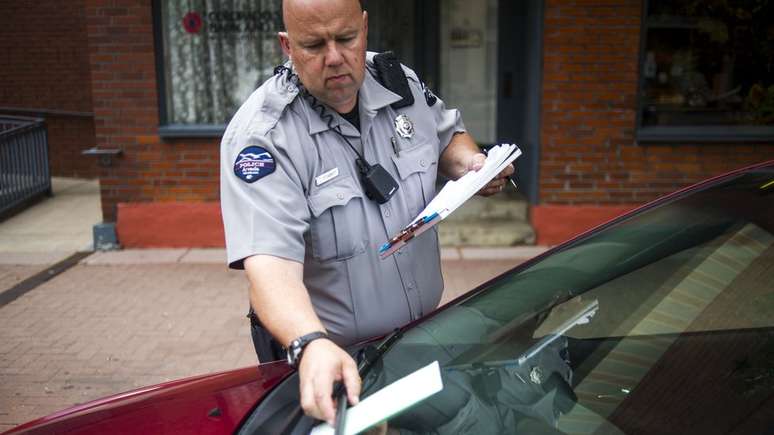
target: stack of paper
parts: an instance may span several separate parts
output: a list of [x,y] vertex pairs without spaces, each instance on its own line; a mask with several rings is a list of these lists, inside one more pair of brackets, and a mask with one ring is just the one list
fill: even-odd
[[418,216],[391,239],[380,247],[379,252],[381,258],[385,258],[398,250],[410,240],[430,228],[449,215],[488,183],[517,158],[521,155],[521,150],[514,144],[501,144],[493,147],[489,150],[483,167],[476,171],[469,172],[457,180],[447,182],[445,186]]

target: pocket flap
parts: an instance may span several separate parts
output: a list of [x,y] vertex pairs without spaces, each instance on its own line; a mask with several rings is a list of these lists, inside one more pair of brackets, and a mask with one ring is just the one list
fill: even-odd
[[362,193],[351,176],[345,176],[327,183],[323,186],[317,189],[314,193],[309,195],[308,200],[309,207],[313,216],[318,217],[326,210],[332,207],[346,205],[352,198],[363,197]]
[[419,172],[426,172],[432,166],[437,164],[438,156],[435,147],[428,143],[424,143],[406,150],[400,150],[400,156],[393,155],[392,158],[398,170],[400,177],[404,180],[408,178],[411,174]]

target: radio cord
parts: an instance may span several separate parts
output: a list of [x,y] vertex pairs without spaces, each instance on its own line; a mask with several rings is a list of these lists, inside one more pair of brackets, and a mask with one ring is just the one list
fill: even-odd
[[306,89],[300,81],[297,75],[289,68],[283,65],[276,67],[274,71],[275,75],[279,75],[284,73],[288,74],[288,80],[292,82],[299,90],[302,97],[306,98],[313,110],[319,113],[320,118],[327,124],[327,127],[337,133],[353,151],[357,157],[355,162],[361,174],[366,174],[371,166],[365,159],[363,155],[356,149],[342,132],[340,125],[333,126],[334,116],[328,112],[323,104]]

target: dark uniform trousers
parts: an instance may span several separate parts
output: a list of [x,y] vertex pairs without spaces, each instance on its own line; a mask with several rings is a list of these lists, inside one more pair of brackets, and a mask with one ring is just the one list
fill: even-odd
[[250,320],[251,330],[251,336],[259,363],[264,363],[286,359],[286,352],[282,345],[277,341],[261,323],[251,306],[247,316]]

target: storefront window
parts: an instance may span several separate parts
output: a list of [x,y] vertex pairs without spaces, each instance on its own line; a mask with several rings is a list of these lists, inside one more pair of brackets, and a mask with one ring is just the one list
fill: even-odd
[[[162,124],[162,135],[197,135],[210,136],[219,134],[243,101],[264,81],[273,73],[274,67],[285,61],[277,39],[277,32],[283,30],[281,0],[156,0],[157,31],[162,41],[159,75],[163,81]],[[363,7],[369,11],[369,50],[381,51],[392,50],[408,65],[416,58],[415,43],[415,24],[416,0],[400,0],[389,2],[363,0]]]
[[162,111],[163,124],[175,126],[212,126],[222,128],[246,98],[266,79],[273,73],[273,68],[283,62],[282,52],[277,40],[277,32],[282,30],[281,0],[158,0],[160,19],[159,28],[163,42],[163,65],[162,70],[164,101]]
[[652,128],[678,128],[696,128],[698,135],[704,127],[724,127],[726,132],[743,131],[772,131],[760,127],[774,127],[774,0],[648,0],[644,18],[639,125],[642,131]]

